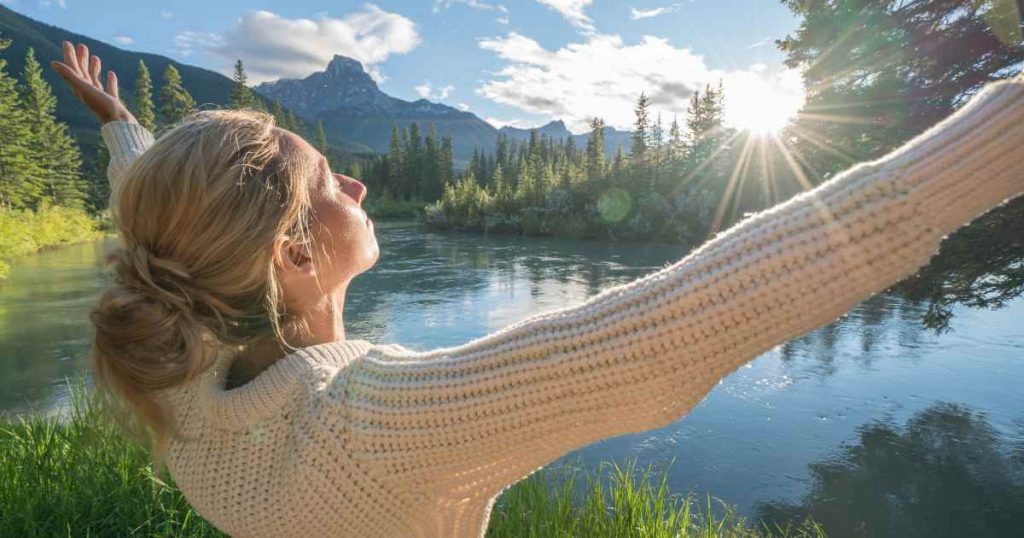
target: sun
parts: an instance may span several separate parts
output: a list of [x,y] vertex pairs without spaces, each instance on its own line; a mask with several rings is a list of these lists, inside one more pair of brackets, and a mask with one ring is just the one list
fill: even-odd
[[803,87],[798,73],[786,71],[779,75],[771,77],[759,72],[747,72],[730,77],[726,82],[725,95],[725,122],[735,128],[763,135],[770,135],[779,133],[797,113],[804,104]]

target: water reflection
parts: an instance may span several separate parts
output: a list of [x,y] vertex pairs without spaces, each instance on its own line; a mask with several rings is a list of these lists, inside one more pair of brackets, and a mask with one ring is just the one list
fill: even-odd
[[680,246],[658,244],[613,244],[596,241],[451,233],[429,233],[408,224],[385,224],[378,228],[381,257],[376,267],[353,282],[346,309],[346,326],[350,335],[377,341],[397,341],[418,348],[455,345],[538,312],[582,301],[609,286],[630,281],[681,256]]
[[902,427],[891,420],[876,421],[858,428],[856,441],[844,447],[840,454],[809,464],[813,482],[810,491],[799,504],[768,502],[758,508],[759,517],[775,522],[798,521],[809,515],[822,524],[830,536],[912,537],[969,536],[1019,536],[1024,524],[1024,442],[1019,435],[1014,441],[1006,439],[991,425],[987,416],[968,407],[950,403],[939,403],[915,414]]
[[[779,346],[779,358],[786,364],[817,377],[833,375],[844,361],[870,369],[873,361],[894,349],[909,350],[919,347],[926,341],[935,336],[923,328],[923,319],[927,309],[902,300],[895,296],[882,294],[874,296],[862,302],[853,310],[838,320],[798,338],[789,341]],[[811,363],[801,360],[808,358],[815,359]]]

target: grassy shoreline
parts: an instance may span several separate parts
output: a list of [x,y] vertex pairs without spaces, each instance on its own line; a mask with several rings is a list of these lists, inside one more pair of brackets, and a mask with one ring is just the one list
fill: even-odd
[[23,210],[0,210],[0,282],[5,280],[11,269],[11,263],[18,259],[41,251],[95,239],[101,236],[99,222],[87,214],[84,210],[59,206],[43,207],[37,211]]
[[[71,388],[71,406],[61,415],[31,414],[19,417],[0,415],[0,505],[5,507],[0,516],[0,536],[144,536],[193,537],[224,536],[192,509],[172,481],[167,484],[157,477],[145,449],[123,438],[118,428],[102,413],[96,399],[80,384]],[[772,536],[817,537],[825,535],[818,526],[810,522],[785,530],[747,521],[694,496],[678,496],[669,492],[665,475],[631,465],[602,464],[596,472],[544,469],[507,489],[496,503],[487,536],[496,538],[533,536],[540,537],[749,537]],[[574,484],[583,478],[585,495],[574,494]]]

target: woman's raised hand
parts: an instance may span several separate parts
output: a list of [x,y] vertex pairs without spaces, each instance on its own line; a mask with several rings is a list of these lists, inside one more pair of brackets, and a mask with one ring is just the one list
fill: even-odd
[[63,44],[63,62],[57,61],[51,62],[51,67],[67,81],[73,91],[99,119],[101,124],[113,121],[136,121],[134,117],[119,99],[117,75],[111,70],[107,72],[105,89],[101,81],[102,62],[98,56],[91,56],[87,47],[83,44],[75,46],[65,40]]

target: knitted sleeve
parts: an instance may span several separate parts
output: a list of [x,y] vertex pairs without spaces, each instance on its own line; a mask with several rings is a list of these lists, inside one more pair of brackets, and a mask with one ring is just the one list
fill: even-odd
[[337,413],[343,430],[333,438],[387,486],[456,505],[469,498],[494,497],[501,489],[569,451],[604,438],[668,425],[689,411],[727,374],[770,348],[833,320],[861,301],[913,273],[930,259],[947,233],[1024,190],[1024,77],[987,86],[956,114],[883,159],[856,166],[817,187],[738,223],[674,264],[638,280],[606,290],[582,304],[533,317],[458,347],[416,353],[397,346],[379,346],[342,369],[332,380],[321,404]]
[[115,192],[116,188],[125,171],[134,159],[140,155],[154,143],[153,135],[138,123],[121,121],[113,121],[101,125],[101,134],[110,155],[110,159],[107,172],[111,188],[111,192]]

